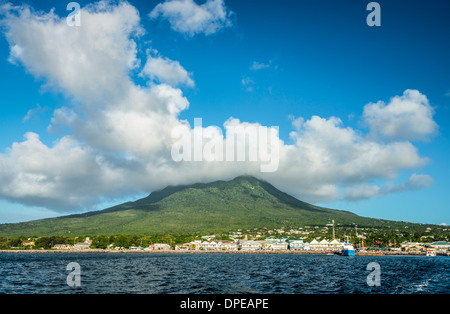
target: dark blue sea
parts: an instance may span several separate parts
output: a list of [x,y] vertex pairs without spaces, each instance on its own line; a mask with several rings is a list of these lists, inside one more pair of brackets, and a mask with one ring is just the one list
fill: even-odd
[[[118,253],[0,253],[0,293],[9,294],[180,294],[372,294],[448,294],[450,290],[450,257],[440,256],[433,257],[419,256],[344,256],[281,254],[184,254]],[[79,273],[74,273],[75,268],[66,269],[69,263],[77,263]],[[69,286],[67,277],[79,279],[76,285]],[[374,285],[375,278],[379,278],[378,285]],[[377,268],[368,267],[369,263]]]

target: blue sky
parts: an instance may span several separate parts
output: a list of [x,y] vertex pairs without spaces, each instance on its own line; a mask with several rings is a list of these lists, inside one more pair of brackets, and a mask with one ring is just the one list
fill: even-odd
[[[449,4],[445,1],[377,1],[381,8],[381,26],[369,27],[366,22],[368,1],[299,1],[237,0],[179,1],[153,1],[105,2],[78,1],[83,10],[77,40],[65,24],[67,2],[47,1],[12,2],[17,8],[0,1],[2,36],[0,43],[0,179],[0,222],[15,222],[101,208],[115,203],[134,199],[166,185],[230,178],[243,172],[258,176],[300,199],[328,207],[349,210],[364,216],[427,223],[450,223],[448,187],[450,182],[449,156],[450,82]],[[256,173],[252,167],[213,165],[172,165],[161,138],[169,138],[167,129],[186,119],[191,125],[196,117],[203,118],[203,126],[223,126],[229,118],[264,126],[277,126],[287,157],[281,159],[279,171],[269,174]],[[142,109],[130,104],[155,102],[162,106],[170,106],[166,99],[149,91],[165,87],[165,92],[176,98],[178,109],[162,115],[155,107]],[[148,90],[150,94],[123,100],[114,93],[122,82],[131,83],[130,91]],[[131,114],[119,127],[108,119]],[[95,32],[101,25],[105,26],[104,37]],[[153,60],[162,66],[144,69]],[[85,54],[86,69],[77,57]],[[69,32],[60,40],[51,40],[63,32]],[[198,14],[196,22],[189,18],[189,12]],[[133,124],[133,113],[143,119]],[[109,33],[107,23],[118,27]],[[65,59],[72,51],[77,53],[72,59]],[[32,8],[28,16],[22,8]],[[98,52],[89,48],[99,44]],[[53,17],[47,15],[53,7]],[[125,64],[132,58],[133,65]]]

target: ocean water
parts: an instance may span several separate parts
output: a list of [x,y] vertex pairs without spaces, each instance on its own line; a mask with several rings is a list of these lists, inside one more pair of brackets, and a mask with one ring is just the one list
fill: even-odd
[[[448,294],[450,290],[450,258],[442,256],[433,257],[419,256],[360,256],[346,257],[342,256],[283,254],[175,254],[123,253],[119,254],[101,253],[0,253],[0,293],[11,294],[75,294],[203,294],[353,294],[357,293],[402,294]],[[68,286],[67,277],[71,275],[72,268],[66,269],[67,265],[72,262],[79,264],[79,286]],[[379,285],[368,285],[368,276],[373,280],[379,278]],[[380,268],[367,268],[368,263],[376,263]],[[374,271],[379,271],[374,278]]]

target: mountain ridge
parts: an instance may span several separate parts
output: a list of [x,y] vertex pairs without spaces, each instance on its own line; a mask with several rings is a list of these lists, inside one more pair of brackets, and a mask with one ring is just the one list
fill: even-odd
[[0,236],[59,235],[104,235],[142,233],[146,234],[157,233],[179,233],[214,232],[247,228],[275,228],[289,226],[326,225],[333,220],[342,225],[351,225],[384,227],[388,225],[399,226],[412,223],[399,222],[359,216],[352,212],[316,206],[302,201],[278,189],[268,182],[246,175],[227,181],[220,180],[208,183],[197,183],[189,185],[168,186],[141,199],[113,206],[102,210],[19,223],[0,225]]

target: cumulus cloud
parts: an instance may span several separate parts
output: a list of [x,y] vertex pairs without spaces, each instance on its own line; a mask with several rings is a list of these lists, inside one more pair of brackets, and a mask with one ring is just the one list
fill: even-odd
[[79,209],[81,205],[94,205],[104,193],[108,194],[112,182],[120,182],[121,178],[116,171],[110,171],[108,162],[101,158],[96,158],[92,153],[91,148],[83,146],[70,136],[66,136],[57,141],[51,148],[41,142],[37,134],[30,132],[25,134],[25,141],[18,143],[14,143],[7,153],[0,155],[0,180],[2,184],[0,188],[0,195],[8,199],[32,206],[41,206],[57,210]]
[[[412,175],[406,184],[389,188],[388,184],[378,187],[371,185],[374,179],[389,182],[405,171],[414,171],[427,163],[428,159],[420,156],[411,140],[428,136],[436,129],[427,98],[417,91],[405,91],[404,96],[396,96],[386,105],[382,102],[365,106],[363,116],[370,127],[370,134],[363,134],[358,130],[345,126],[338,117],[290,117],[292,122],[291,145],[279,140],[271,141],[270,145],[276,145],[279,163],[276,171],[261,173],[261,166],[267,164],[267,159],[231,161],[214,159],[208,154],[202,161],[188,162],[176,162],[172,155],[173,144],[179,139],[173,137],[173,130],[181,130],[181,134],[192,140],[200,129],[203,141],[199,150],[204,151],[212,146],[225,148],[230,136],[224,130],[232,126],[245,128],[251,126],[265,131],[270,127],[233,118],[226,119],[222,126],[202,126],[198,128],[179,118],[180,114],[189,108],[189,102],[178,85],[194,86],[191,76],[179,62],[149,53],[144,61],[137,57],[137,41],[143,32],[138,11],[127,2],[109,3],[97,2],[82,9],[82,27],[68,27],[65,20],[51,12],[36,12],[28,6],[3,5],[1,22],[10,47],[10,60],[35,76],[44,79],[46,86],[63,92],[73,102],[55,109],[47,131],[62,133],[61,138],[50,145],[42,142],[37,133],[26,133],[24,141],[12,144],[0,157],[0,198],[35,206],[42,206],[60,211],[83,209],[94,205],[103,198],[113,198],[137,192],[149,192],[171,185],[229,179],[242,174],[254,175],[269,181],[284,191],[310,202],[368,198],[390,193],[428,187],[432,179],[426,175]],[[218,31],[215,27],[207,31],[208,18],[203,17],[204,11],[213,12],[211,8],[222,8],[228,17],[222,1],[208,1],[201,5],[186,0],[178,1],[165,1],[155,8],[153,15],[162,15],[183,5],[187,6],[184,18],[200,14],[198,26],[190,28],[184,24],[187,33]],[[149,82],[144,86],[136,85],[130,77],[132,73],[140,73]],[[429,125],[408,125],[406,131],[395,127],[396,123],[404,124],[408,119]],[[252,81],[245,77],[241,83],[247,88],[252,86]],[[251,152],[251,143],[246,143],[245,151]]]
[[215,33],[224,28],[232,26],[231,18],[232,12],[227,9],[223,0],[208,0],[204,3],[200,5],[193,0],[166,0],[166,1],[157,5],[149,14],[150,18],[155,19],[160,17],[168,20],[173,30],[191,36],[198,34],[210,35]]
[[393,179],[403,170],[411,170],[425,165],[428,160],[419,156],[417,148],[408,142],[382,143],[366,137],[362,135],[357,131],[349,127],[345,127],[339,118],[333,117],[327,119],[314,116],[306,121],[302,118],[291,118],[296,129],[290,133],[295,144],[283,146],[284,154],[280,160],[280,168],[277,174],[268,174],[271,179],[287,191],[305,200],[314,202],[335,200],[340,198],[339,186],[359,185],[377,179]]
[[162,83],[166,83],[173,86],[184,85],[191,87],[194,87],[194,82],[191,76],[192,74],[187,72],[180,64],[178,61],[174,61],[160,56],[151,56],[149,55],[146,63],[141,73],[141,75],[148,77],[153,81]]
[[355,201],[373,198],[374,197],[378,197],[394,193],[417,190],[430,187],[434,180],[428,175],[418,174],[413,173],[408,180],[402,184],[398,185],[393,184],[388,182],[381,186],[365,184],[363,184],[350,188],[346,189],[344,192],[344,198],[351,201]]
[[386,105],[382,100],[375,103],[371,103],[365,106],[363,117],[365,121],[369,126],[373,134],[384,136],[391,139],[416,140],[423,140],[434,134],[437,130],[438,126],[433,119],[434,109],[430,106],[428,98],[416,90],[406,90],[402,96],[394,96]]
[[[5,186],[0,195],[5,198],[26,203],[32,198],[36,204],[62,210],[73,207],[76,201],[79,207],[92,204],[96,198],[76,186],[79,185],[100,195],[120,194],[127,190],[139,189],[141,180],[136,176],[136,183],[129,188],[108,180],[100,182],[91,178],[102,178],[100,172],[108,173],[113,177],[117,175],[117,182],[124,181],[123,173],[145,173],[145,169],[157,166],[162,151],[166,151],[170,141],[170,130],[181,123],[176,116],[188,107],[189,103],[180,89],[167,84],[150,84],[144,88],[134,84],[130,78],[130,72],[139,66],[135,40],[142,32],[138,11],[125,1],[115,5],[99,2],[82,9],[83,27],[68,27],[64,17],[60,18],[53,13],[37,12],[27,6],[3,5],[2,10],[4,15],[1,22],[10,46],[10,60],[23,66],[36,77],[43,78],[47,86],[62,92],[77,105],[56,108],[47,131],[54,132],[71,131],[71,145],[61,145],[68,142],[65,136],[51,148],[42,143],[36,135],[27,134],[25,142],[12,144],[8,154],[0,155],[2,163],[2,182]],[[28,167],[20,167],[17,150],[27,148],[27,155],[36,163],[46,164],[51,160],[63,159],[71,155],[76,147],[83,152],[83,157],[61,165],[57,181],[51,181],[55,173],[46,173],[50,166],[44,166],[32,173]],[[85,184],[73,179],[63,167],[83,170],[82,162],[91,170],[92,176],[84,172]],[[37,193],[35,188],[43,182],[48,190]],[[74,202],[68,202],[67,197],[73,198]],[[38,154],[45,149],[46,154]],[[143,189],[151,187],[144,184]],[[113,165],[109,169],[104,165]]]
[[104,1],[90,5],[82,9],[83,27],[68,27],[64,17],[60,18],[51,11],[47,13],[43,12],[35,12],[30,6],[10,6],[2,20],[2,26],[6,29],[5,34],[10,46],[10,60],[25,66],[27,70],[36,77],[46,79],[48,87],[60,89],[72,96],[74,95],[84,102],[95,102],[106,97],[113,100],[123,93],[130,83],[128,76],[129,71],[139,65],[136,56],[136,41],[132,38],[142,34],[138,10],[124,1],[115,6]]

